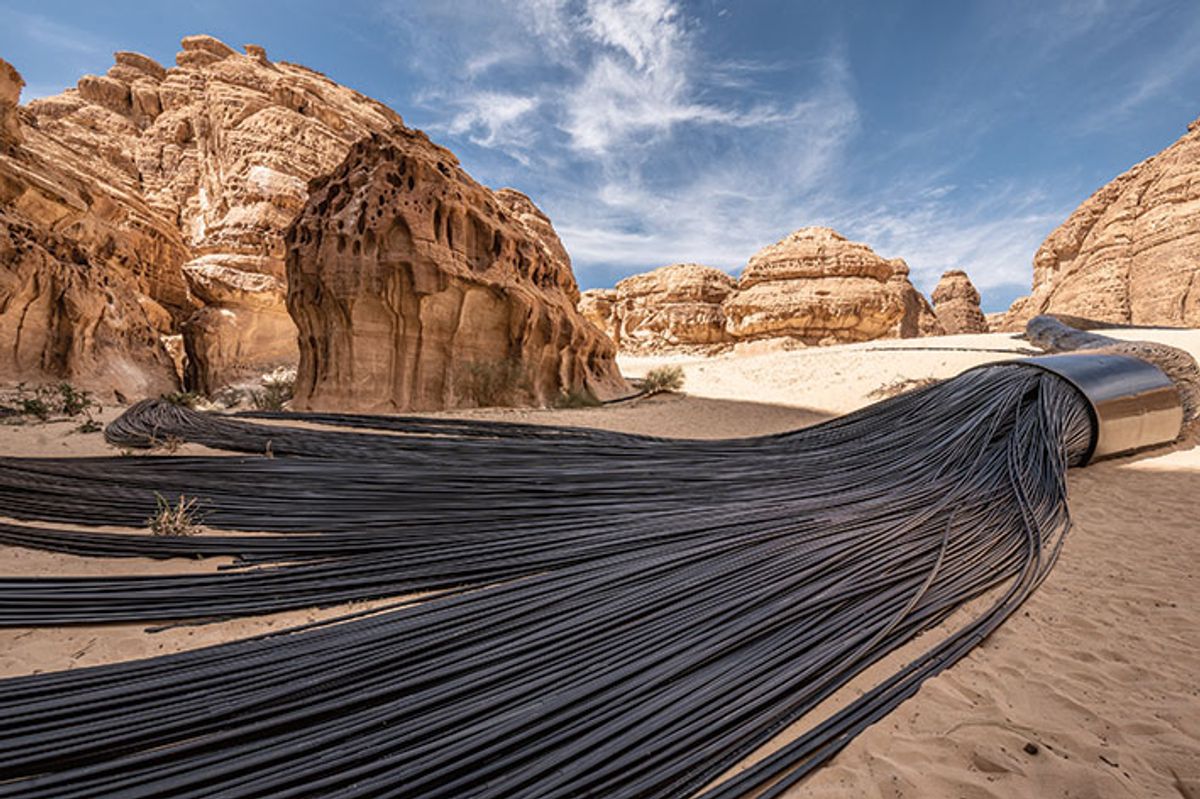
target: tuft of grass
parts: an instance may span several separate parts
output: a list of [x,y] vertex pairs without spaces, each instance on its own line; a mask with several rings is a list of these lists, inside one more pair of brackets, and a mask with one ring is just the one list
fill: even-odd
[[176,505],[160,494],[156,492],[156,510],[147,520],[146,524],[152,534],[158,536],[187,536],[196,534],[202,530],[202,514],[199,507],[199,500],[180,495]]
[[679,391],[684,386],[684,373],[682,367],[675,365],[666,365],[652,369],[646,373],[641,382],[641,389],[648,396],[660,393]]
[[85,434],[101,432],[103,428],[102,424],[91,418],[88,419],[76,427],[74,431]]
[[478,407],[493,407],[513,404],[517,400],[518,395],[529,391],[529,384],[519,359],[508,359],[467,361],[460,366],[456,388],[459,395],[474,402]]
[[893,382],[884,385],[869,392],[868,397],[877,400],[887,399],[931,386],[942,381],[935,378],[900,378]]
[[565,409],[598,407],[603,403],[587,389],[583,387],[572,391],[562,389],[554,404],[554,408]]
[[186,443],[184,439],[174,435],[167,435],[160,438],[156,433],[150,435],[148,441],[150,449],[161,451],[171,454],[175,453]]

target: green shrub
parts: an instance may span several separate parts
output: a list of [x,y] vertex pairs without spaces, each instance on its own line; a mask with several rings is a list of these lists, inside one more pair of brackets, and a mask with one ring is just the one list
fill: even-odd
[[202,403],[203,399],[200,394],[190,391],[180,391],[161,395],[161,399],[171,404],[181,407],[195,410]]
[[677,391],[684,386],[684,373],[682,367],[675,365],[657,367],[647,372],[640,384],[642,391],[647,395]]

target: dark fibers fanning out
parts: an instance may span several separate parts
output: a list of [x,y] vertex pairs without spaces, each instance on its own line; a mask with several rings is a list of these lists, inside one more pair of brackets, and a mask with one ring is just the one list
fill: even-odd
[[[1049,572],[1068,527],[1065,472],[1088,451],[1092,431],[1086,399],[1066,382],[1042,370],[1004,364],[978,370],[805,430],[754,439],[690,441],[527,425],[340,415],[262,414],[358,430],[314,429],[200,414],[155,401],[137,405],[108,430],[114,444],[142,447],[164,434],[244,454],[230,457],[0,458],[0,515],[41,522],[141,525],[161,495],[200,497],[212,529],[268,532],[169,538],[4,524],[0,542],[95,556],[237,556],[239,568],[201,575],[0,579],[0,624],[12,626],[221,618],[422,592],[421,600],[250,639],[155,658],[0,681],[0,797],[188,796],[607,797],[739,797],[759,788],[776,797],[967,652],[1011,614]],[[991,606],[843,709],[738,775],[716,781],[861,671],[992,588]]]

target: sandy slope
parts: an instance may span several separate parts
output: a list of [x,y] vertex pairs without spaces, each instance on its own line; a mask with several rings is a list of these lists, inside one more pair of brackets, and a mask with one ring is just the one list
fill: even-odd
[[[928,682],[917,696],[851,743],[833,762],[789,794],[796,797],[1200,797],[1200,506],[1200,449],[1188,444],[1163,453],[1110,461],[1072,472],[1070,483],[1075,524],[1054,573],[1020,613],[954,669]],[[621,359],[626,374],[637,375],[664,361],[678,363],[686,370],[688,395],[602,408],[565,411],[491,410],[459,414],[477,417],[593,426],[671,436],[726,437],[787,430],[868,404],[875,390],[902,380],[949,376],[973,365],[1020,355],[1024,342],[999,333],[712,358]],[[94,664],[176,650],[260,632],[338,612],[328,610],[278,614],[217,625],[177,628],[150,635],[135,625],[39,630],[0,630],[0,676]],[[0,427],[0,454],[98,454],[108,451],[98,435],[69,434],[67,426]],[[0,547],[0,574],[134,573],[163,564],[80,559]],[[827,712],[848,701],[944,631],[933,631],[863,676],[821,710]],[[1200,331],[1137,332],[1117,336],[1153,338],[1200,353]],[[173,562],[170,568],[191,572],[215,567],[212,563]]]

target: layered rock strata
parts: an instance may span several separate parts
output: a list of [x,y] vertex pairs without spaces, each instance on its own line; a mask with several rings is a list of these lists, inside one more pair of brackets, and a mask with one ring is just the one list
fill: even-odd
[[946,334],[985,333],[989,331],[989,326],[980,306],[980,294],[963,270],[949,270],[943,274],[931,296],[937,317]]

